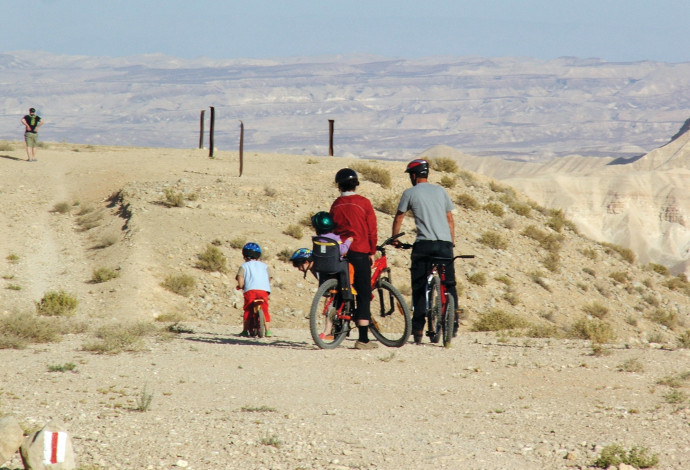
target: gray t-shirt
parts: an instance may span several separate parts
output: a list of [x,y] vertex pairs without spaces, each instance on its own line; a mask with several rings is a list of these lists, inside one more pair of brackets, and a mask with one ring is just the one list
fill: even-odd
[[398,211],[403,212],[412,211],[417,229],[417,240],[439,240],[452,242],[446,213],[453,210],[454,206],[449,196],[442,187],[429,183],[419,183],[404,191],[398,206]]

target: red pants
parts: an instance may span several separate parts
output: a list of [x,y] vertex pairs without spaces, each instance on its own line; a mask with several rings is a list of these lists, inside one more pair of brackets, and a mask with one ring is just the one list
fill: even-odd
[[251,312],[250,306],[255,299],[263,299],[263,303],[261,305],[264,315],[266,322],[270,322],[270,317],[268,307],[269,293],[265,291],[261,290],[251,290],[244,292],[244,299],[245,301],[243,309],[244,309],[243,318],[245,324]]

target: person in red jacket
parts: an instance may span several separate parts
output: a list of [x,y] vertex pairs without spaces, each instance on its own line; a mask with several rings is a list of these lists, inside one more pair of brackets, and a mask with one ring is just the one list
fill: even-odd
[[330,212],[335,222],[334,232],[344,239],[351,237],[353,239],[346,257],[349,263],[353,266],[354,272],[353,286],[357,292],[356,301],[357,305],[355,315],[359,333],[359,338],[355,344],[355,349],[372,349],[378,347],[377,343],[370,342],[368,335],[369,325],[371,318],[370,306],[371,294],[371,269],[376,251],[377,235],[377,220],[371,202],[366,198],[354,192],[359,183],[357,172],[349,168],[345,168],[338,171],[335,176],[335,181],[342,194],[331,205]]

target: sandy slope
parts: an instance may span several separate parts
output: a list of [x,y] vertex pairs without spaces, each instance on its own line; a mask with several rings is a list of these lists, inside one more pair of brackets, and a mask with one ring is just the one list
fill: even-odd
[[[660,456],[660,468],[689,468],[689,404],[668,404],[669,387],[657,384],[660,378],[689,371],[688,349],[674,349],[676,333],[646,320],[647,309],[639,309],[643,296],[657,295],[661,306],[676,313],[681,324],[688,323],[688,296],[661,287],[662,277],[625,263],[574,233],[566,232],[560,273],[550,274],[551,293],[529,280],[530,273],[540,268],[542,254],[534,243],[519,235],[521,227],[545,221],[542,215],[513,219],[511,224],[484,211],[458,211],[459,251],[477,253],[475,264],[458,267],[469,319],[450,351],[431,345],[365,352],[351,350],[352,340],[333,352],[314,349],[304,318],[315,286],[274,257],[281,250],[309,244],[282,234],[285,226],[327,206],[336,194],[329,179],[347,160],[249,154],[244,177],[237,178],[237,156],[227,152],[210,161],[204,151],[90,147],[62,144],[40,151],[37,163],[23,162],[23,149],[1,152],[0,260],[2,312],[29,311],[48,289],[66,289],[80,300],[77,317],[94,327],[113,321],[150,320],[162,314],[178,313],[188,317],[184,325],[192,331],[167,340],[149,338],[143,351],[110,356],[83,352],[82,346],[93,339],[93,330],[66,337],[61,343],[33,346],[24,350],[0,350],[0,413],[12,413],[31,431],[54,416],[66,422],[73,434],[78,458],[84,468],[269,468],[273,469],[422,468],[562,468],[587,466],[606,443],[646,447]],[[466,331],[474,318],[491,307],[501,307],[534,322],[551,322],[561,329],[582,315],[581,305],[595,299],[608,303],[618,338],[608,355],[595,357],[586,341],[503,337]],[[276,337],[259,341],[237,337],[240,311],[232,277],[241,259],[229,242],[239,236],[260,240],[275,271],[273,303]],[[212,241],[217,241],[229,260],[229,274],[206,273],[194,268],[197,256]],[[386,162],[395,183],[389,190],[365,181],[361,191],[376,200],[396,194],[407,185],[401,163]],[[198,281],[195,294],[187,298],[172,294],[158,285],[170,273],[191,273]],[[475,241],[487,227],[512,237],[509,250],[490,250]],[[87,230],[79,225],[77,212],[89,204],[104,214],[97,227]],[[193,196],[184,208],[168,208],[161,204],[165,187]],[[121,278],[102,284],[90,284],[93,269],[104,266],[120,269]],[[407,253],[392,252],[394,283],[406,284]],[[599,252],[596,280],[581,272],[585,246]],[[506,287],[493,278],[507,274],[523,301],[514,307],[502,300]],[[484,203],[493,197],[479,176],[474,186],[457,188],[452,192],[470,191]],[[608,271],[627,271],[636,284],[627,290],[607,279]],[[154,396],[149,412],[133,411],[144,388]],[[465,276],[476,271],[487,272],[487,286],[471,285]],[[76,363],[76,372],[49,373],[48,365]],[[389,232],[391,217],[379,212],[380,239]],[[57,202],[75,204],[70,215],[51,212]],[[639,364],[636,373],[617,370],[631,358]],[[98,249],[105,237],[118,234],[114,245]],[[648,342],[651,336],[666,343],[664,348]],[[4,258],[10,253],[20,257],[15,264]],[[17,456],[5,467],[20,468]],[[651,278],[654,291],[641,283]]]

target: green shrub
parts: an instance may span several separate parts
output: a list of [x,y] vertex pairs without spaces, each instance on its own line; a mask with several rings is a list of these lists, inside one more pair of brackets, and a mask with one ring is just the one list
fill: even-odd
[[489,212],[498,217],[502,217],[505,213],[505,210],[504,210],[502,205],[494,202],[491,202],[484,205],[483,209],[488,212]]
[[100,268],[94,269],[91,281],[94,283],[102,283],[119,277],[120,273],[118,271],[108,268],[102,267]]
[[455,200],[455,204],[466,209],[471,210],[475,210],[479,209],[480,205],[476,199],[472,196],[466,193],[463,193],[456,196]]
[[526,321],[514,314],[511,314],[499,309],[495,309],[481,315],[472,325],[471,329],[478,332],[485,331],[497,331],[521,328],[528,326]]
[[618,444],[612,444],[603,448],[599,457],[593,463],[594,467],[603,468],[617,467],[621,464],[631,465],[637,469],[655,467],[658,463],[658,456],[655,454],[651,456],[647,454],[647,449],[643,447],[633,447],[627,451]]
[[212,272],[216,271],[222,273],[228,271],[226,266],[227,262],[226,258],[222,253],[219,248],[209,244],[204,252],[198,255],[199,262],[197,263],[196,267],[203,270]]
[[40,302],[35,302],[37,313],[44,316],[70,316],[74,314],[78,304],[78,300],[72,295],[62,290],[58,291],[50,291],[46,293]]
[[390,172],[386,169],[382,167],[361,162],[351,165],[351,168],[358,172],[360,178],[378,184],[384,188],[391,188],[391,179]]
[[508,246],[507,242],[499,233],[492,231],[485,231],[479,239],[478,241],[484,245],[494,249],[498,249],[505,250]]
[[193,276],[186,274],[178,274],[174,275],[168,275],[160,285],[171,292],[187,297],[191,295],[196,285],[196,281]]

